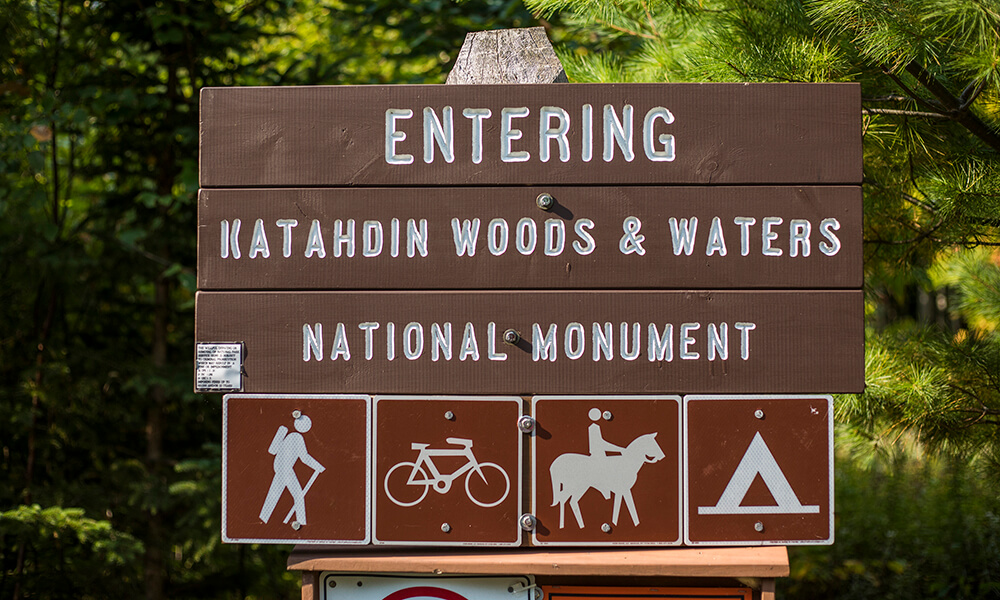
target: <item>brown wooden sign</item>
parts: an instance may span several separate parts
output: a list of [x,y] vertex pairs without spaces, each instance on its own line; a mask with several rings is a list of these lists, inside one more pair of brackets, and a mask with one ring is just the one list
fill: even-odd
[[349,186],[601,184],[858,184],[861,179],[860,87],[855,84],[587,84],[445,86],[423,85],[242,88],[205,88],[201,95],[200,179],[203,187]]
[[648,587],[574,586],[547,585],[541,586],[546,600],[622,600],[626,598],[632,600],[750,600],[755,597],[753,591],[750,587],[689,587],[685,588],[671,587]]
[[833,435],[832,398],[828,396],[783,397],[782,396],[685,396],[685,543],[691,545],[759,545],[828,544],[833,542]]
[[369,540],[369,396],[270,396],[234,394],[225,396],[223,404],[223,438],[222,539],[227,542],[321,544],[367,544]]
[[521,433],[517,424],[522,411],[519,397],[399,397],[375,397],[375,459],[372,473],[374,493],[374,542],[380,544],[517,546],[521,543],[521,529],[519,525],[521,490]]
[[532,539],[533,545],[681,545],[681,473],[680,396],[674,396],[535,396],[532,401],[535,429],[532,439],[532,511],[537,520]]
[[[196,303],[196,338],[199,343],[236,339],[245,343],[244,391],[322,393],[334,390],[343,392],[509,394],[550,393],[691,393],[758,392],[807,393],[818,388],[839,392],[861,392],[863,385],[862,293],[858,291],[794,292],[538,292],[502,293],[482,292],[302,292],[198,292]],[[506,344],[502,337],[509,328],[520,335],[516,344]]]
[[[204,289],[788,289],[861,288],[862,208],[860,187],[590,187],[466,188],[414,188],[201,190],[199,201],[199,288]],[[548,193],[555,203],[546,210],[539,209],[538,198]]]

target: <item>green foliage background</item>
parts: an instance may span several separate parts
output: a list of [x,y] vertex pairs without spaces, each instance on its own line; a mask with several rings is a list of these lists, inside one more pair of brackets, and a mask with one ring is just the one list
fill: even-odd
[[467,30],[545,24],[572,81],[859,81],[864,96],[866,288],[868,317],[866,393],[838,398],[837,544],[792,550],[792,577],[778,586],[782,596],[807,598],[1000,597],[1000,256],[997,152],[1000,148],[1000,2],[993,0],[538,0],[414,1],[182,0],[0,0],[0,475],[0,598],[284,598],[297,596],[295,576],[282,572],[288,547],[220,545],[220,399],[191,394],[198,92],[202,86],[442,82]]

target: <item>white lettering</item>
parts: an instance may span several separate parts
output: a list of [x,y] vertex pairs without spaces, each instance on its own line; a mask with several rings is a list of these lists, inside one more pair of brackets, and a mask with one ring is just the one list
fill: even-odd
[[564,222],[558,219],[547,219],[544,224],[545,230],[545,239],[544,254],[547,256],[558,256],[564,251],[566,237],[565,226]]
[[471,257],[475,255],[480,225],[480,221],[477,217],[471,220],[466,219],[460,222],[458,218],[452,218],[451,223],[457,256],[467,255]]
[[449,361],[452,359],[452,325],[449,321],[443,324],[443,328],[436,323],[432,323],[431,330],[431,355],[432,361],[438,361],[440,355],[443,354],[444,358]]
[[532,357],[533,361],[548,360],[553,363],[556,359],[557,351],[556,339],[557,327],[554,323],[550,325],[545,335],[543,337],[540,325],[534,322],[532,330]]
[[374,351],[374,339],[373,332],[380,327],[380,324],[376,322],[365,322],[358,325],[359,328],[365,332],[365,356],[366,360],[372,360]]
[[585,218],[581,218],[575,223],[574,230],[577,235],[585,242],[582,245],[579,240],[574,241],[572,245],[573,249],[580,255],[590,255],[595,249],[597,244],[595,240],[588,230],[593,229],[595,225],[593,221]]
[[330,358],[332,360],[336,360],[341,357],[346,361],[350,360],[351,356],[346,333],[345,327],[343,323],[338,323],[335,333],[333,347]]
[[512,151],[512,141],[522,138],[522,131],[512,127],[512,120],[516,118],[523,118],[529,116],[529,111],[528,107],[510,108],[505,107],[501,111],[501,149],[500,153],[502,162],[527,162],[530,158],[530,154],[526,151]]
[[386,109],[385,124],[385,159],[388,164],[412,164],[414,160],[413,154],[396,154],[396,144],[406,139],[406,134],[400,131],[396,131],[396,121],[400,119],[408,119],[413,117],[413,111],[409,109]]
[[[562,108],[551,106],[543,106],[540,110],[539,130],[540,134],[539,143],[539,161],[548,162],[550,157],[550,141],[555,140],[558,145],[560,162],[566,162],[570,160],[570,149],[567,134],[570,124],[569,114]],[[560,121],[558,126],[552,128],[551,123],[552,118],[556,118]]]
[[697,217],[693,217],[689,220],[685,218],[679,220],[671,216],[668,221],[672,240],[674,256],[679,256],[682,252],[689,257],[692,254],[697,230],[698,221]]
[[682,323],[680,329],[680,358],[686,360],[695,360],[700,358],[700,354],[690,350],[690,346],[696,341],[689,333],[702,327],[700,323]]
[[415,360],[421,356],[424,346],[424,336],[422,324],[415,322],[410,322],[404,327],[403,334],[403,352],[405,357],[410,360]]
[[[821,252],[827,256],[833,256],[837,254],[841,248],[841,242],[833,231],[839,230],[841,226],[838,220],[834,218],[828,218],[821,221],[820,228],[821,234],[830,242],[820,241],[818,245]],[[238,220],[234,222],[238,225]]]
[[613,355],[612,346],[612,342],[613,332],[611,322],[604,323],[604,328],[602,331],[600,324],[595,322],[592,327],[593,345],[593,362],[599,362],[602,351],[606,360],[612,360]]
[[249,253],[249,258],[254,259],[258,254],[262,254],[264,258],[269,258],[270,254],[268,244],[263,225],[263,219],[257,219],[255,223],[254,230],[251,240],[251,245]]
[[537,243],[537,225],[531,218],[525,217],[518,222],[515,240],[515,248],[523,255],[528,255],[535,251]]
[[413,219],[409,219],[407,223],[407,256],[411,258],[415,256],[418,251],[423,258],[428,255],[427,241],[428,235],[428,223],[426,219],[420,219],[418,229],[417,222]]
[[641,328],[638,322],[632,324],[632,349],[628,350],[629,342],[629,338],[628,323],[622,322],[620,328],[620,341],[619,345],[621,358],[630,361],[636,360],[639,356],[640,352],[640,342]]
[[496,344],[497,338],[495,321],[487,324],[487,335],[488,339],[487,350],[487,356],[490,361],[507,361],[507,353],[498,353]]
[[710,229],[708,243],[706,249],[706,256],[712,256],[716,251],[722,256],[728,255],[720,219],[717,215],[713,220]]
[[306,258],[311,258],[314,254],[318,254],[320,258],[325,258],[326,252],[319,221],[314,219],[311,224],[310,230],[307,239],[306,248],[304,254]]
[[383,249],[383,227],[380,221],[370,220],[365,220],[362,228],[363,234],[362,257],[375,257],[380,255]]
[[644,150],[648,159],[652,161],[673,161],[675,157],[675,143],[674,136],[670,134],[660,134],[656,139],[662,145],[661,149],[655,148],[654,141],[656,119],[661,119],[667,124],[673,123],[674,117],[665,107],[654,107],[647,112],[643,124],[643,132]]
[[241,219],[234,219],[231,230],[228,220],[221,220],[221,251],[220,256],[224,259],[229,257],[231,247],[233,259],[239,259],[241,255],[240,249],[238,243],[238,236],[241,224]]
[[660,337],[656,324],[650,323],[648,327],[648,359],[650,362],[663,361],[672,362],[673,358],[673,324],[665,324],[664,333]]
[[467,108],[463,110],[463,116],[472,120],[472,132],[471,137],[472,147],[471,158],[474,164],[481,164],[483,157],[483,120],[491,117],[492,113],[489,109],[481,108]]
[[355,222],[353,218],[346,221],[346,233],[345,231],[344,222],[337,218],[334,223],[333,242],[333,256],[338,258],[342,256],[344,246],[346,246],[346,257],[354,257],[356,247],[355,232]]
[[750,350],[749,337],[749,332],[757,328],[755,323],[742,322],[738,322],[733,325],[737,330],[741,332],[741,359],[745,361],[749,359]]
[[708,350],[707,357],[709,361],[715,361],[717,356],[722,360],[728,360],[728,323],[722,323],[717,326],[712,323],[708,323]]
[[291,228],[298,226],[298,221],[294,219],[278,219],[275,224],[283,230],[283,257],[288,258],[291,254]]
[[581,160],[584,162],[590,162],[593,157],[593,109],[591,104],[584,104],[582,107],[582,112],[581,153]]
[[434,159],[434,146],[436,142],[446,162],[451,163],[455,161],[453,111],[452,106],[446,106],[442,108],[443,123],[439,120],[437,115],[431,107],[424,107],[423,112],[423,132],[424,162],[430,164]]
[[582,357],[585,350],[585,330],[582,324],[575,322],[571,322],[566,328],[564,335],[564,349],[566,356],[572,360],[576,360]]
[[308,323],[303,325],[303,362],[309,362],[311,353],[317,361],[322,361],[324,356],[323,354],[322,323],[316,323],[313,328]]
[[626,161],[630,162],[634,160],[633,141],[633,106],[625,104],[622,111],[622,117],[620,121],[612,105],[606,104],[604,108],[603,130],[604,138],[604,151],[603,158],[605,162],[611,162],[614,157],[614,148],[615,142],[619,146]]
[[783,252],[780,248],[775,248],[771,246],[772,242],[777,239],[778,234],[772,231],[772,227],[779,225],[784,221],[779,217],[764,217],[762,220],[762,254],[766,256],[781,256]]
[[468,357],[475,361],[480,361],[480,355],[474,327],[471,322],[467,322],[465,328],[459,354],[459,361],[465,361]]
[[735,217],[733,222],[741,228],[741,256],[747,256],[750,250],[749,246],[750,234],[749,228],[756,223],[756,219],[752,217]]
[[790,230],[789,257],[795,257],[799,256],[801,246],[801,256],[808,257],[811,251],[810,242],[811,228],[811,224],[808,220],[798,219],[792,219],[789,224]]

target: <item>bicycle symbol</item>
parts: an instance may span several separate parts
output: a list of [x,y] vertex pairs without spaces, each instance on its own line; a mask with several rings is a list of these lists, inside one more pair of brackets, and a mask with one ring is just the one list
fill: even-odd
[[[419,452],[416,462],[404,461],[393,466],[388,472],[384,480],[384,487],[386,494],[392,502],[401,507],[413,506],[421,502],[432,488],[441,495],[447,493],[455,480],[465,474],[465,492],[469,499],[477,505],[486,508],[498,505],[507,497],[510,489],[509,477],[503,468],[492,462],[479,463],[472,451],[473,440],[459,438],[447,438],[446,442],[461,448],[441,449],[431,449],[427,443],[411,443],[411,449]],[[467,462],[451,473],[441,473],[432,459],[438,457],[465,457]]]

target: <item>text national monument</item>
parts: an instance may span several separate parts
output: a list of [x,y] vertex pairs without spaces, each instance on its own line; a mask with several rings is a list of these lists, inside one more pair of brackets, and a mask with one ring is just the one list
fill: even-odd
[[[320,544],[356,547],[440,548],[443,561],[450,546],[485,547],[512,558],[572,547],[777,546],[833,542],[832,393],[858,393],[864,385],[860,88],[852,84],[557,84],[206,88],[202,92],[196,324],[198,392],[224,392],[223,539],[230,542]],[[501,572],[482,565],[470,575],[531,575],[531,568]],[[410,597],[399,588],[385,589],[384,597]]]

